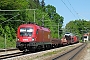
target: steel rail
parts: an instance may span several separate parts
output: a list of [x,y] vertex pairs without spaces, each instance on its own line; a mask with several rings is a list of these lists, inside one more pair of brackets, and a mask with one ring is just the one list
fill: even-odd
[[18,56],[25,55],[27,53],[17,52],[15,53],[8,54],[2,55],[0,55],[0,60],[10,58]]
[[77,53],[76,51],[76,55],[75,53],[69,60],[71,60],[75,58],[86,46],[88,44],[86,44],[83,46],[82,47]]
[[[75,54],[69,58],[68,60],[72,60],[78,54],[78,52],[80,52],[86,45],[84,45],[84,43],[81,45],[75,48],[74,48],[71,50],[60,55],[54,58],[52,60],[58,60],[60,58],[66,55],[66,54],[69,54],[71,52],[79,48],[79,47],[81,47],[81,49]],[[81,46],[83,46],[82,48]],[[84,46],[83,46],[84,45]]]
[[10,51],[19,50],[16,48],[13,48],[9,49],[0,49],[0,52]]

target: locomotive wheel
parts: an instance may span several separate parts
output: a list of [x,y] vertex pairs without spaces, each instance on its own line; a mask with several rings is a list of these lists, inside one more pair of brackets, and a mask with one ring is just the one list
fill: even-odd
[[41,45],[37,47],[36,50],[37,51],[41,51],[43,49]]
[[30,52],[28,51],[30,50],[26,49],[22,51],[25,53]]
[[29,50],[29,52],[36,52],[36,47],[31,47]]
[[23,51],[23,49],[21,48],[18,49],[21,51]]

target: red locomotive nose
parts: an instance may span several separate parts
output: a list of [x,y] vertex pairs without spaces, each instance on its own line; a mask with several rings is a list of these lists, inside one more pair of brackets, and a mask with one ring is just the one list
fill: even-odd
[[29,37],[22,37],[18,38],[18,41],[21,42],[30,42],[35,41],[35,38]]

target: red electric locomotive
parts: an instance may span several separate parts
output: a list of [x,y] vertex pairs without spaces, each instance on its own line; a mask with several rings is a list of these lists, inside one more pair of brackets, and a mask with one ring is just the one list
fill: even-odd
[[19,50],[24,51],[34,51],[36,49],[41,49],[46,46],[51,44],[50,41],[50,30],[47,28],[42,27],[35,24],[23,24],[19,26],[17,32],[17,39],[16,46]]
[[79,42],[79,41],[78,37],[71,33],[65,33],[65,35],[64,35],[67,41],[67,44],[71,44]]
[[78,43],[79,41],[78,37],[77,36],[73,36],[74,43]]

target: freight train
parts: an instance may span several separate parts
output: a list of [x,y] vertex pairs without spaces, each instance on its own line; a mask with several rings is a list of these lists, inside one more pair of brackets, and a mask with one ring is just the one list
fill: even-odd
[[65,34],[63,38],[61,39],[54,39],[56,38],[52,39],[51,38],[51,33],[50,29],[40,26],[36,25],[38,24],[33,24],[32,23],[28,24],[23,24],[18,27],[17,31],[17,35],[16,48],[17,48],[21,51],[25,51],[24,52],[28,51],[32,51],[44,49],[48,49],[56,47],[60,47],[61,45],[70,44],[75,43],[73,42],[78,42],[78,40],[76,36],[70,36],[70,34]]

